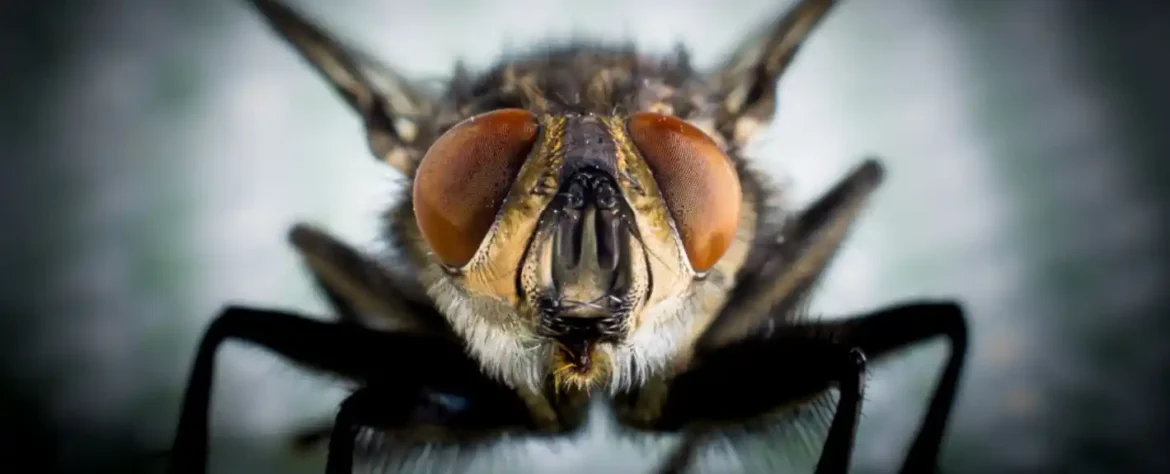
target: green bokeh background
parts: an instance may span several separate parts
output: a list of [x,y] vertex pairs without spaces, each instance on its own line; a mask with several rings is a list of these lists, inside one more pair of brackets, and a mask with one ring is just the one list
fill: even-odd
[[[881,155],[891,176],[829,274],[813,309],[826,315],[844,315],[909,297],[957,297],[972,311],[973,351],[943,460],[946,472],[1170,472],[1167,367],[1168,251],[1170,85],[1169,20],[1159,2],[848,0],[822,26],[781,84],[780,119],[753,154],[799,206],[828,186],[867,152]],[[0,392],[2,463],[36,459],[42,469],[0,466],[4,472],[158,472],[157,453],[169,444],[188,367],[204,324],[228,300],[322,313],[327,310],[283,238],[293,221],[311,220],[366,248],[376,249],[374,219],[402,183],[368,157],[357,120],[309,69],[240,1],[131,0],[80,2],[52,1],[6,5],[1,22],[0,212],[0,328],[5,360]],[[702,66],[711,64],[746,31],[782,9],[785,2],[453,1],[420,2],[357,0],[321,3],[304,0],[299,5],[413,76],[442,78],[459,55],[481,67],[502,51],[547,37],[588,36],[635,40],[654,51],[684,40]],[[321,472],[322,457],[292,457],[280,445],[288,431],[329,414],[345,389],[310,377],[263,353],[235,346],[224,353],[215,409],[214,473]],[[897,464],[932,384],[944,347],[936,343],[873,371],[855,462],[856,472],[891,472]],[[595,452],[533,461],[550,470],[598,456]]]

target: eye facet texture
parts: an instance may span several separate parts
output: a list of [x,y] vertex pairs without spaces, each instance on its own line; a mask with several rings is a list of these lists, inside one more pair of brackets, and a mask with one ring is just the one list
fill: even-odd
[[466,119],[446,132],[432,144],[419,164],[414,181],[413,194],[414,212],[423,237],[443,264],[454,267],[466,265],[472,258],[490,229],[513,183],[539,135],[539,123],[532,113],[519,109],[502,109]]
[[650,168],[674,221],[691,265],[698,272],[709,270],[726,252],[735,236],[739,221],[742,196],[737,173],[732,162],[705,133],[683,120],[672,116],[645,112],[640,112],[630,116],[627,126],[630,139]]

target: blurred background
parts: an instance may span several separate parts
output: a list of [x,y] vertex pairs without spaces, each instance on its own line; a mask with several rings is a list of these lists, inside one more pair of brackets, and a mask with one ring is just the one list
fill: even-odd
[[[1065,472],[1070,473],[1170,473],[1169,380],[1170,162],[1170,18],[1159,2],[1019,1],[847,0],[822,24],[780,85],[780,115],[770,134],[753,152],[761,167],[788,187],[793,206],[809,201],[868,153],[884,156],[891,176],[835,264],[813,306],[817,313],[843,316],[909,297],[956,297],[971,311],[972,350],[942,462],[947,473]],[[403,183],[369,157],[357,118],[242,0],[110,0],[7,2],[0,16],[0,145],[0,348],[0,472],[160,472],[159,453],[169,445],[190,363],[205,324],[227,301],[327,313],[284,236],[295,220],[314,221],[361,248],[376,249],[375,220]],[[510,1],[298,0],[293,4],[412,76],[443,79],[459,56],[481,68],[502,52],[553,36],[633,39],[650,51],[667,51],[678,40],[690,46],[699,65],[712,65],[748,31],[784,9],[789,1]],[[323,456],[291,456],[283,443],[291,430],[331,415],[345,388],[310,376],[261,351],[233,345],[222,354],[213,408],[213,473],[322,472]],[[946,350],[937,342],[873,370],[855,457],[855,472],[894,472],[918,421]],[[589,455],[552,455],[531,462],[548,467]]]

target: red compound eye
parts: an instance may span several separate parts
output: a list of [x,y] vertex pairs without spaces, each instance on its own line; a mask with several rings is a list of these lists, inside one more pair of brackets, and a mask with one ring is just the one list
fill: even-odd
[[414,212],[423,237],[441,262],[449,266],[461,267],[470,261],[490,229],[509,191],[538,136],[540,126],[532,113],[519,109],[503,109],[476,116],[463,121],[446,132],[430,147],[420,163],[414,180],[413,195]]
[[738,228],[742,196],[738,175],[731,161],[705,133],[683,120],[669,115],[644,112],[631,115],[626,126],[631,140],[650,168],[674,221],[691,265],[696,271],[705,271],[711,268],[729,248]]

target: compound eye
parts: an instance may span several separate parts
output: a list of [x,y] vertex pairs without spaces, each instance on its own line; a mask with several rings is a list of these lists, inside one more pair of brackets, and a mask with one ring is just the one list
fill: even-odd
[[633,114],[628,120],[627,127],[631,140],[649,167],[675,223],[690,263],[695,270],[701,272],[709,270],[729,248],[738,228],[742,195],[737,173],[731,161],[705,133],[683,120],[672,116],[645,112]]
[[441,262],[452,267],[462,267],[470,261],[493,224],[501,207],[538,136],[539,125],[533,113],[519,109],[502,109],[466,119],[443,134],[430,147],[419,164],[414,181],[413,194],[414,212],[423,237]]

